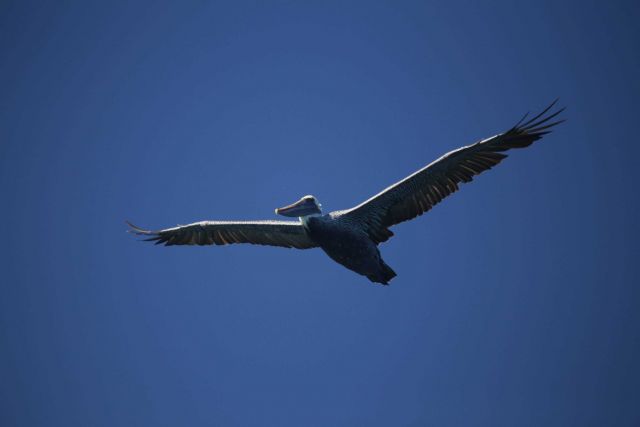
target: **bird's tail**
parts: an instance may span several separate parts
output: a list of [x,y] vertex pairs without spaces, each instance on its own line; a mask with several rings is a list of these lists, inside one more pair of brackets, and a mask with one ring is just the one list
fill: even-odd
[[392,268],[388,266],[385,262],[381,260],[382,274],[383,283],[386,284],[397,275]]

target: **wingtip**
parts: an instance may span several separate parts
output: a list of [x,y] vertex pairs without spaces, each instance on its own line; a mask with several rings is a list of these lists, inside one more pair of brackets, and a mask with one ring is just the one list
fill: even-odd
[[535,132],[550,128],[565,121],[565,119],[558,120],[550,124],[543,126],[542,125],[548,122],[566,110],[566,107],[562,107],[551,113],[547,114],[558,102],[560,98],[556,98],[555,100],[534,117],[525,122],[521,119],[513,128],[513,130],[529,132]]
[[529,111],[527,111],[523,116],[513,127],[514,129],[521,125],[527,117],[529,115]]
[[127,220],[125,220],[125,223],[129,226],[129,230],[125,230],[130,233],[137,234],[150,234],[149,230],[146,230],[139,227]]

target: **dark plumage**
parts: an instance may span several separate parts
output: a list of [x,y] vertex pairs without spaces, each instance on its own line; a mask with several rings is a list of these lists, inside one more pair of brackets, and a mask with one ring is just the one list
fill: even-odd
[[397,274],[382,260],[377,245],[393,236],[389,228],[397,224],[414,218],[425,213],[447,196],[458,190],[459,184],[472,181],[473,177],[493,167],[508,156],[503,152],[511,149],[527,147],[549,132],[551,128],[564,120],[553,121],[564,109],[548,114],[555,102],[530,120],[525,121],[526,116],[506,132],[450,152],[402,180],[392,185],[354,208],[322,215],[320,205],[313,196],[305,196],[296,203],[276,210],[279,215],[299,217],[299,221],[248,221],[242,222],[208,221],[156,231],[143,230],[129,223],[132,233],[149,236],[148,240],[167,245],[222,245],[236,243],[246,243],[302,249],[320,247],[335,261],[377,283],[387,284]]

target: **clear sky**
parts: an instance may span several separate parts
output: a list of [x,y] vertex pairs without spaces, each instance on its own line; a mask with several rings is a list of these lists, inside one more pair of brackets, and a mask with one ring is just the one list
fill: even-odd
[[[13,426],[640,426],[640,311],[638,158],[640,8],[637,2],[293,2],[47,2],[3,1],[0,6],[0,217],[2,224],[0,307],[0,425]],[[300,251],[254,246],[166,248],[140,243],[125,231],[124,219],[153,229],[207,219],[271,219],[274,209],[313,193],[327,210],[347,209],[450,150],[508,129],[526,110],[538,111],[558,96],[569,120],[531,148],[517,152],[424,216],[393,228],[397,236],[380,247],[387,262],[398,274],[389,287],[378,286],[332,262],[321,250]]]

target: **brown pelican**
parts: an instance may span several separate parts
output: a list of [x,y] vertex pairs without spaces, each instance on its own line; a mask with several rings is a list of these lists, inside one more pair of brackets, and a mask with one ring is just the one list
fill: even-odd
[[276,214],[288,217],[297,217],[299,221],[206,221],[154,231],[145,230],[128,223],[133,233],[148,236],[147,240],[166,245],[223,245],[237,243],[245,243],[303,249],[319,247],[336,262],[355,272],[365,276],[371,281],[386,285],[397,274],[383,261],[377,246],[393,236],[390,227],[421,215],[458,189],[458,184],[472,181],[473,177],[501,162],[507,155],[502,153],[510,149],[527,147],[547,133],[563,120],[552,121],[563,109],[547,114],[558,100],[525,123],[526,115],[514,126],[505,132],[450,152],[360,204],[350,209],[323,214],[320,203],[314,196],[308,195],[292,204],[275,210]]

